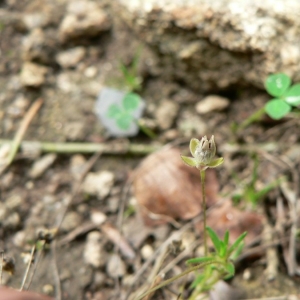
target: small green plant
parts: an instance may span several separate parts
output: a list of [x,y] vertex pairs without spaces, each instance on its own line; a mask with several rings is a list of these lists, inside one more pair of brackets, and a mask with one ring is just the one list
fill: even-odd
[[[213,168],[222,164],[224,160],[223,158],[215,158],[216,147],[213,135],[209,141],[205,135],[200,141],[194,138],[190,140],[190,151],[193,157],[181,156],[184,163],[191,167],[197,168],[200,172],[202,192],[203,228],[203,233],[205,253],[204,257],[194,258],[187,261],[188,265],[194,265],[178,275],[166,280],[139,296],[136,300],[144,299],[144,297],[183,276],[193,271],[198,271],[203,268],[203,272],[196,276],[196,278],[192,284],[193,292],[189,299],[192,300],[196,298],[199,293],[210,290],[219,279],[227,279],[233,276],[235,272],[235,267],[231,260],[238,256],[242,249],[244,239],[247,233],[242,233],[230,247],[229,242],[229,231],[225,232],[223,239],[219,238],[215,231],[211,228],[206,226],[206,206],[205,183],[205,170],[208,168]],[[207,245],[207,237],[206,233],[208,233],[214,247],[214,251],[209,253]]]
[[122,101],[119,105],[114,103],[109,106],[107,112],[107,117],[114,119],[118,127],[122,130],[127,130],[131,125],[137,121],[135,118],[134,114],[133,114],[139,106],[141,101],[141,99],[139,95],[135,93],[127,93],[122,100]]
[[285,116],[291,111],[293,107],[298,107],[300,104],[300,84],[291,85],[291,80],[289,76],[283,73],[279,73],[268,76],[265,82],[265,87],[267,92],[275,98],[268,101],[265,106],[260,109],[253,114],[242,123],[239,127],[243,129],[252,123],[259,120],[265,113],[273,119],[276,120],[282,119]]
[[[238,203],[244,199],[247,203],[251,203],[252,207],[253,208],[257,208],[256,207],[260,200],[261,200],[272,190],[276,187],[282,182],[283,178],[276,179],[262,188],[258,190],[256,186],[257,181],[258,177],[258,170],[259,162],[257,157],[256,154],[253,158],[254,162],[254,165],[252,175],[250,181],[245,184],[243,184],[241,189],[239,193],[234,194],[232,200],[233,198],[234,203]],[[237,181],[239,182],[237,183],[241,185],[241,182]]]

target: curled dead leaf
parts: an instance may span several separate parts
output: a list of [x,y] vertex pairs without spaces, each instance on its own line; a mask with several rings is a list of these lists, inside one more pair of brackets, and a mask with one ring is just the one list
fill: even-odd
[[[201,212],[201,203],[202,195],[201,189],[200,174],[198,170],[189,167],[184,164],[180,157],[180,150],[173,148],[171,149],[163,149],[152,154],[145,158],[135,171],[133,180],[134,192],[139,208],[142,217],[145,223],[150,226],[171,222],[176,219],[191,219]],[[217,201],[217,194],[219,187],[215,171],[213,170],[207,170],[206,175],[206,185],[207,203],[208,207]]]

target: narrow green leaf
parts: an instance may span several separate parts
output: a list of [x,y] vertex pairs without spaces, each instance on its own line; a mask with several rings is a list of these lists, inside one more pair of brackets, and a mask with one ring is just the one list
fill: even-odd
[[199,264],[205,262],[213,261],[216,259],[213,257],[199,257],[197,258],[193,258],[186,261],[187,264]]
[[300,105],[300,84],[296,84],[292,86],[288,90],[284,95],[284,98],[286,102],[293,106],[297,106]]
[[197,162],[195,158],[183,156],[181,154],[181,159],[182,159],[184,163],[191,167],[195,167],[197,166]]
[[239,236],[229,249],[229,252],[228,250],[229,255],[235,250],[244,239],[246,237],[247,233],[248,232],[245,232]]
[[223,258],[226,256],[227,251],[227,247],[226,247],[224,242],[223,240],[219,240],[220,244],[220,248],[219,255],[222,259]]
[[224,277],[225,280],[230,278],[234,276],[235,272],[235,268],[233,263],[229,262],[225,265],[225,270],[226,270],[228,274]]
[[208,167],[213,168],[217,167],[223,163],[224,162],[224,158],[222,157],[220,158],[218,158],[214,160],[207,164]]
[[265,82],[265,87],[268,93],[273,96],[275,97],[279,97],[283,95],[291,84],[291,80],[290,77],[283,73],[279,73],[277,74],[269,75]]
[[119,128],[125,131],[128,130],[134,120],[132,116],[126,113],[122,113],[117,119],[116,122]]
[[274,99],[266,103],[265,108],[266,113],[272,118],[276,120],[278,120],[285,116],[285,115],[291,111],[291,106],[284,101],[280,99]]
[[116,119],[121,114],[121,110],[119,106],[117,104],[113,104],[111,105],[110,105],[107,111],[107,114],[106,114],[108,118]]
[[212,228],[207,226],[206,229],[213,243],[217,253],[219,254],[221,249],[221,245],[220,240],[216,233]]
[[136,110],[137,109],[139,105],[141,100],[139,95],[135,93],[128,93],[124,96],[123,100],[123,104],[122,102],[124,108],[127,112],[131,112]]
[[240,255],[241,254],[245,244],[243,240],[238,246],[236,250],[231,253],[229,257],[232,261],[235,261]]
[[226,247],[227,248],[229,241],[229,232],[227,229],[224,235],[224,240],[223,238],[224,242],[224,243]]
[[190,151],[193,157],[195,157],[195,153],[198,146],[199,148],[200,141],[198,139],[194,138],[193,137],[190,141],[190,146],[189,144]]

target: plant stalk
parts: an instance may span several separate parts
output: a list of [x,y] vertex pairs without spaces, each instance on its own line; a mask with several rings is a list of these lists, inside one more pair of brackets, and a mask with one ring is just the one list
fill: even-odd
[[203,230],[204,248],[204,255],[207,256],[208,254],[207,242],[206,225],[206,201],[205,184],[205,169],[201,169],[203,170],[200,170],[201,183],[202,193],[202,201],[203,219]]
[[244,129],[252,123],[260,120],[261,118],[265,113],[265,108],[264,106],[258,110],[251,115],[245,120],[243,121],[239,127],[239,131],[240,130]]

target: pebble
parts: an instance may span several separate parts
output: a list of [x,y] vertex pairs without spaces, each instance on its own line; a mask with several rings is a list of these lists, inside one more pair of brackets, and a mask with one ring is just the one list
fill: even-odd
[[104,251],[101,243],[102,235],[100,232],[96,231],[91,231],[87,236],[87,240],[83,254],[84,260],[87,264],[91,265],[96,268],[98,268],[104,266],[106,262],[106,254]]
[[74,179],[79,180],[81,177],[83,173],[85,168],[86,160],[84,156],[80,154],[75,154],[77,155],[72,155],[70,162],[70,172],[71,174]]
[[198,114],[205,114],[214,111],[221,111],[228,107],[230,103],[229,99],[216,95],[209,95],[202,100],[196,104],[195,108]]
[[73,141],[83,140],[85,136],[85,126],[84,122],[76,121],[72,122],[70,122],[65,124],[63,130],[65,135],[68,140]]
[[107,269],[106,267],[107,272],[110,277],[115,278],[123,277],[126,273],[126,266],[125,264],[119,255],[115,254],[113,254],[109,259],[107,265]]
[[112,187],[114,183],[114,175],[112,172],[106,171],[99,171],[101,172],[94,173],[92,172],[88,173],[83,183],[83,187],[82,187],[84,192],[90,195],[98,196],[100,200],[104,198],[109,194]]
[[156,117],[159,128],[163,130],[169,129],[172,125],[176,116],[177,116],[179,109],[179,104],[173,101],[169,100],[163,100],[160,105],[156,112]]
[[7,208],[7,209],[12,210],[16,209],[21,206],[22,202],[24,202],[24,198],[20,195],[18,194],[13,194],[6,199],[5,204]]
[[25,62],[22,68],[20,77],[22,85],[26,87],[39,87],[44,84],[46,80],[45,76],[48,70],[46,67],[30,62]]
[[25,231],[19,231],[15,233],[13,237],[13,243],[16,247],[20,247],[20,248],[24,247],[24,246],[26,243],[26,239],[27,237]]
[[98,226],[102,224],[106,221],[107,217],[105,214],[100,211],[92,211],[90,216],[91,220],[94,224]]
[[29,172],[29,177],[32,178],[37,178],[41,176],[54,162],[57,156],[56,154],[52,153],[45,155],[34,163],[32,167]]
[[153,247],[148,244],[144,245],[141,249],[141,255],[144,260],[146,260],[152,256],[154,252],[154,251]]
[[78,227],[82,224],[82,219],[81,215],[74,211],[69,211],[71,212],[68,212],[64,218],[64,219],[61,225],[61,229],[66,232],[68,232],[73,230]]
[[66,68],[70,68],[74,67],[83,59],[86,54],[86,51],[84,47],[76,47],[65,51],[63,51],[57,54],[56,59],[57,62],[61,67]]
[[67,42],[71,40],[82,38],[88,38],[96,36],[103,32],[108,31],[111,27],[111,22],[108,16],[95,2],[89,1],[71,1],[67,9],[67,13],[60,25],[59,32],[60,37],[63,42]]

